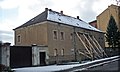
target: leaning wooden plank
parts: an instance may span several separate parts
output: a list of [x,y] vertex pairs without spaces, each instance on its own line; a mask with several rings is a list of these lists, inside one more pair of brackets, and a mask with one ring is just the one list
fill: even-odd
[[91,55],[90,52],[85,44],[82,39],[78,34],[76,31],[77,36],[82,43],[89,54]]
[[[92,47],[89,41],[85,35],[84,33],[83,35],[84,37],[87,41],[90,46],[89,49],[90,47],[91,53],[92,58],[93,56],[93,51],[91,47]],[[96,55],[95,57],[97,58]]]
[[107,57],[108,57],[104,50],[103,49],[95,38],[93,35],[93,38],[96,42],[99,47],[104,53]]
[[100,54],[101,52],[101,54],[98,55],[102,55],[102,53],[103,52],[100,51],[98,47],[94,41],[95,40],[91,40],[93,39],[89,36],[88,36],[93,43],[96,48],[99,52]]
[[96,57],[98,56],[100,59],[101,57],[94,48],[92,44],[90,42],[88,38],[83,34],[83,35],[89,44],[92,52],[94,51],[96,54],[97,56],[94,57],[98,58]]
[[86,54],[82,52],[78,51],[79,53],[91,59],[91,57]]

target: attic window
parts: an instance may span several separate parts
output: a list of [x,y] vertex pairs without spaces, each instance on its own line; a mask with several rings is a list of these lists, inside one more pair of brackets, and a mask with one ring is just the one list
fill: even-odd
[[90,25],[89,28],[91,28]]
[[75,24],[80,25],[78,23]]
[[59,18],[57,19],[61,21],[61,19]]

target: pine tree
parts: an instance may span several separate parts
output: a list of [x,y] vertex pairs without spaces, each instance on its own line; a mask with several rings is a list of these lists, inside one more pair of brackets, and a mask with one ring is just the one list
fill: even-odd
[[117,26],[115,20],[113,16],[111,16],[109,21],[106,33],[106,40],[108,43],[109,47],[113,46],[112,47],[112,48],[115,47],[117,47],[117,45],[119,41],[118,40],[119,34]]
[[119,49],[120,47],[120,31],[118,31],[118,40],[117,45]]

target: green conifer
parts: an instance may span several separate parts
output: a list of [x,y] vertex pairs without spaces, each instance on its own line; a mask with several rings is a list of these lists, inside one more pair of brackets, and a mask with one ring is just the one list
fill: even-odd
[[111,48],[116,47],[117,47],[118,41],[119,43],[119,38],[118,40],[119,36],[119,33],[115,20],[113,16],[111,15],[108,25],[106,33],[106,40],[108,43],[109,47],[113,47]]

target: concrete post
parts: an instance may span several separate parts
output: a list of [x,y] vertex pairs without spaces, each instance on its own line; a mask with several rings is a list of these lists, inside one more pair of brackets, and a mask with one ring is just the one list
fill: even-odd
[[38,49],[36,44],[33,44],[32,47],[32,65],[36,66],[37,64],[38,66]]
[[3,43],[2,47],[1,48],[1,57],[2,55],[1,60],[1,64],[2,64],[8,67],[10,66],[10,44],[12,43]]

